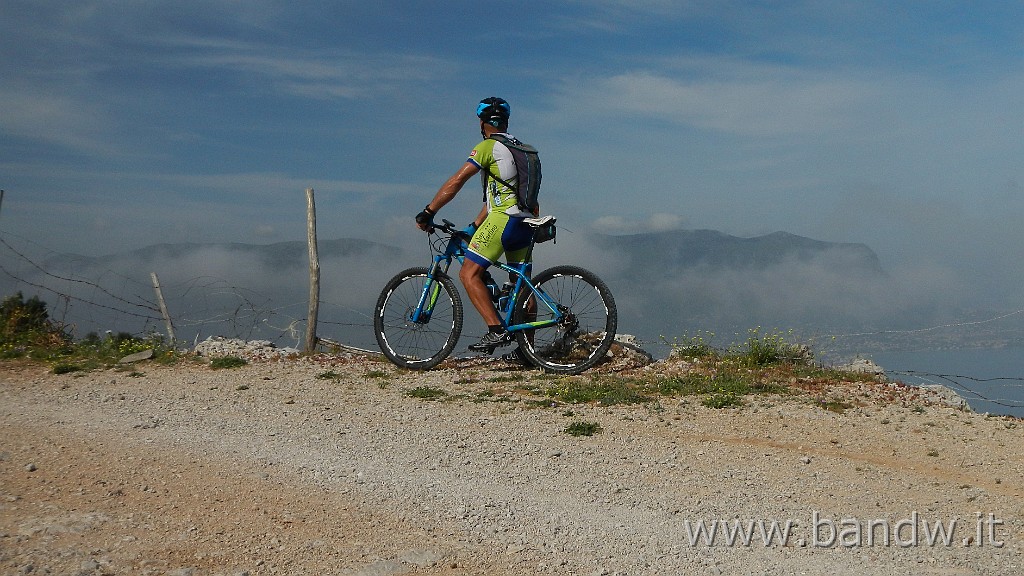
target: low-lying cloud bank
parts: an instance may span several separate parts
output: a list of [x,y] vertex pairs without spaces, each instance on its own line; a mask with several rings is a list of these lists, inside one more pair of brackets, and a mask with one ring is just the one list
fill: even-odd
[[[651,342],[709,332],[720,335],[717,345],[726,345],[751,328],[798,330],[801,334],[817,336],[919,328],[964,316],[966,287],[940,270],[886,271],[868,246],[828,243],[780,233],[754,238],[738,238],[711,231],[675,230],[631,236],[596,236],[583,233],[561,233],[557,243],[537,246],[537,269],[570,262],[593,270],[609,283],[618,304],[621,330]],[[283,345],[298,346],[304,333],[309,294],[308,255],[304,241],[264,245],[230,244],[190,244],[162,245],[100,258],[64,255],[25,260],[11,253],[3,254],[2,294],[38,295],[49,304],[51,317],[72,326],[76,337],[102,331],[164,332],[149,273],[157,273],[179,341],[192,341],[214,335],[271,340]],[[404,268],[427,265],[429,254],[421,242],[404,249],[360,240],[320,241],[321,296],[319,335],[356,346],[373,348],[372,309],[384,282]],[[467,301],[467,333],[482,329]]]

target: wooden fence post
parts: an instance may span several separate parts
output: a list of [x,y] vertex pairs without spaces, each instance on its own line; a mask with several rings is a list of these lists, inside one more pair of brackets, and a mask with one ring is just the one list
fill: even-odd
[[155,272],[151,272],[151,278],[160,310],[165,323],[169,340],[172,345],[175,343],[175,335],[172,322],[164,299],[157,275]]
[[317,319],[318,321],[320,271],[317,246],[314,192],[313,188],[306,188],[307,206],[307,226],[309,258],[310,285],[306,335],[305,342],[305,352],[310,353],[314,352],[317,342]]

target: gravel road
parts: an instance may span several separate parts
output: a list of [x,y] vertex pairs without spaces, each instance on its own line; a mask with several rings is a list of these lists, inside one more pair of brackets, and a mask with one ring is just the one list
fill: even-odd
[[[632,406],[552,405],[534,392],[557,382],[549,376],[490,360],[460,360],[428,373],[401,372],[375,360],[326,356],[254,363],[236,369],[216,371],[197,361],[167,367],[145,362],[123,369],[54,375],[41,365],[0,363],[0,574],[200,575],[325,574],[372,576],[415,574],[713,575],[717,574],[1024,575],[1024,428],[1018,420],[961,412],[901,386],[851,384],[828,392],[856,405],[838,414],[805,397],[755,397],[739,408],[710,409],[691,396]],[[588,437],[563,432],[574,421],[598,422],[604,431]],[[412,397],[408,391],[425,386],[443,389],[448,395],[432,399]]]

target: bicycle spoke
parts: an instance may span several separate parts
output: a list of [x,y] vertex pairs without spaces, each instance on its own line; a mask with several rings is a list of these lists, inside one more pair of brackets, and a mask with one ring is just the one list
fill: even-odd
[[433,293],[425,300],[432,308],[415,313],[428,281],[425,269],[412,269],[394,277],[379,298],[375,320],[375,331],[382,350],[389,359],[402,367],[422,369],[434,366],[449,355],[461,331],[462,315],[461,303],[450,278],[432,281]]
[[535,314],[530,310],[533,298],[527,295],[521,298],[516,310],[518,321],[525,322],[533,319],[534,314],[538,323],[551,322],[550,325],[524,331],[520,342],[530,359],[547,370],[559,372],[577,373],[597,363],[608,349],[614,336],[616,317],[614,302],[606,286],[593,274],[580,268],[564,266],[551,269],[537,276],[536,285],[545,298],[556,304],[557,314],[544,302],[537,302]]

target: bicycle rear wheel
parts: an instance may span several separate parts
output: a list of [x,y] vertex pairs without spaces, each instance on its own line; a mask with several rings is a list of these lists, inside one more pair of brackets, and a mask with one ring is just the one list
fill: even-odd
[[[577,374],[593,366],[603,359],[614,339],[617,325],[617,310],[610,290],[596,275],[582,268],[571,266],[557,266],[544,271],[533,278],[534,285],[557,305],[563,317],[559,322],[546,327],[520,331],[516,333],[517,342],[531,362],[548,372]],[[539,300],[527,289],[519,293],[513,315],[513,324],[521,324],[535,320],[539,322],[554,319],[555,313]]]
[[[434,367],[450,355],[460,336],[463,323],[463,306],[454,282],[448,275],[441,275],[430,281],[427,268],[409,268],[398,274],[388,282],[379,297],[374,311],[374,327],[376,339],[381,350],[388,359],[400,367],[417,370],[425,370]],[[427,282],[431,283],[430,292],[417,321],[413,321],[413,315],[417,308]]]

